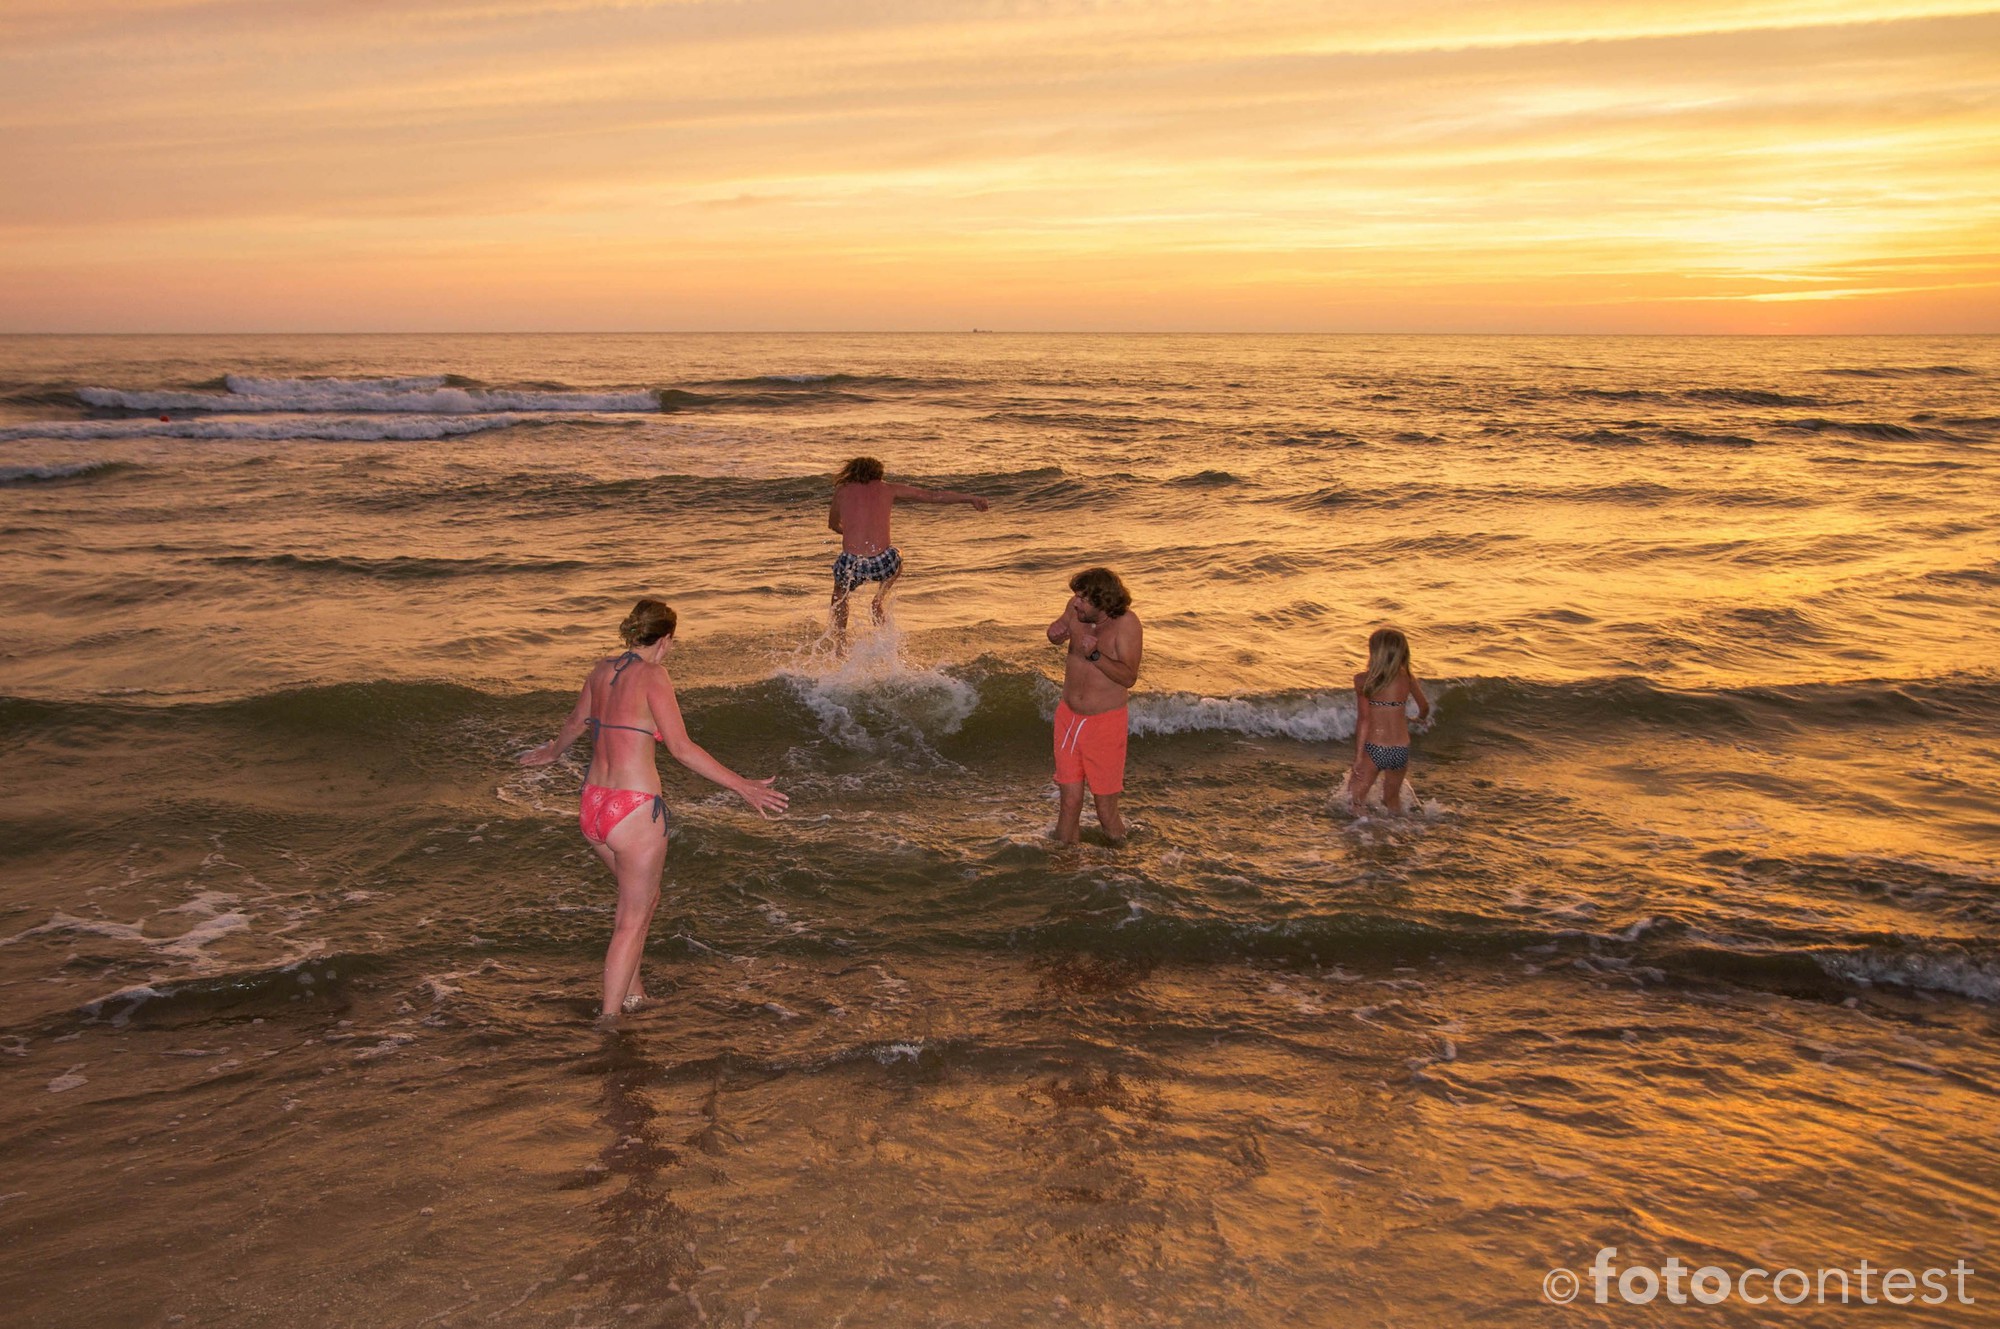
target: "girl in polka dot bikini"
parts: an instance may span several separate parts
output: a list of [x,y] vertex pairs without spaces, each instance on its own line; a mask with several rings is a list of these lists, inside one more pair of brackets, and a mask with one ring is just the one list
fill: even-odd
[[1401,812],[1401,791],[1409,761],[1410,737],[1407,703],[1414,697],[1419,707],[1418,720],[1428,720],[1432,706],[1410,667],[1410,647],[1403,632],[1387,627],[1376,630],[1369,639],[1368,669],[1354,676],[1357,709],[1355,761],[1348,782],[1350,811],[1359,816],[1377,774],[1383,775],[1383,802],[1391,812]]

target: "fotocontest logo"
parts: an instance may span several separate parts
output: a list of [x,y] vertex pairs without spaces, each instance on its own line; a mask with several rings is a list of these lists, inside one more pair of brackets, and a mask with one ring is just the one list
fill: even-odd
[[1673,1255],[1662,1265],[1618,1264],[1618,1247],[1602,1247],[1582,1273],[1560,1266],[1548,1269],[1541,1284],[1545,1301],[1563,1306],[1584,1297],[1596,1304],[1648,1305],[1663,1298],[1668,1304],[1714,1306],[1733,1300],[1752,1305],[1910,1305],[1977,1304],[1969,1283],[1977,1272],[1960,1257],[1950,1265],[1913,1269],[1900,1266],[1880,1267],[1863,1258],[1852,1265],[1829,1266],[1811,1270],[1789,1266],[1771,1270],[1756,1266],[1736,1272],[1714,1265],[1689,1266]]

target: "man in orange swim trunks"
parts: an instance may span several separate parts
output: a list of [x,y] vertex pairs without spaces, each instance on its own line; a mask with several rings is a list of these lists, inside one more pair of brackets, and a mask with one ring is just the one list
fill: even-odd
[[1139,672],[1143,633],[1138,616],[1130,611],[1131,595],[1118,576],[1108,568],[1093,567],[1076,574],[1068,584],[1073,594],[1063,613],[1046,631],[1051,643],[1069,643],[1063,694],[1056,711],[1054,729],[1056,781],[1060,792],[1060,808],[1055,837],[1065,843],[1078,842],[1084,787],[1089,785],[1101,827],[1112,844],[1122,844],[1127,833],[1117,805],[1123,786],[1129,722],[1127,702]]

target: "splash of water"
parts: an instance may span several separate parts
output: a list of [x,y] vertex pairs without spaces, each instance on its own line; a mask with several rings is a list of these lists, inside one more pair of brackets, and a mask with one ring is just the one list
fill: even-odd
[[876,626],[850,631],[844,651],[830,633],[800,647],[777,675],[818,721],[822,733],[841,746],[857,752],[902,752],[942,762],[932,740],[958,731],[980,702],[976,684],[947,672],[946,666],[913,664],[905,655],[905,639],[890,611]]

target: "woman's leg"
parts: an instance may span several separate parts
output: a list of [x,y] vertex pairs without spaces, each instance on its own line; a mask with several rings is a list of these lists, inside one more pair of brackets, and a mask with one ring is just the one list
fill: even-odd
[[[615,881],[618,871],[617,856],[608,845],[591,843],[591,847],[612,873]],[[627,997],[645,998],[642,975],[635,974]]]
[[1404,810],[1401,805],[1400,796],[1406,768],[1395,768],[1384,773],[1383,782],[1383,792],[1384,804],[1390,811],[1399,813]]
[[661,823],[651,816],[651,805],[642,805],[612,829],[602,854],[612,868],[619,885],[613,935],[606,954],[604,972],[603,1015],[618,1015],[627,996],[644,995],[639,975],[648,930],[658,900],[668,840]]

